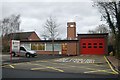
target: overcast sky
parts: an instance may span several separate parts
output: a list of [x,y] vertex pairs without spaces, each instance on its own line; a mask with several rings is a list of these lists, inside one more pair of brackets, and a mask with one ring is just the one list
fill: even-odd
[[10,16],[12,14],[20,14],[21,16],[21,22],[20,29],[23,29],[25,31],[36,31],[37,34],[41,37],[41,36],[43,32],[44,31],[43,26],[47,18],[50,16],[56,17],[57,21],[60,25],[59,29],[59,37],[66,38],[67,34],[67,21],[71,20],[72,19],[76,21],[76,27],[77,33],[87,33],[89,29],[93,29],[98,25],[104,23],[100,21],[100,14],[96,8],[92,7],[93,2],[90,0],[83,1],[81,0],[67,0],[69,1],[63,0],[45,0],[41,1],[35,0],[4,0],[4,3],[3,0],[1,6],[2,4],[2,17],[0,17],[0,19]]

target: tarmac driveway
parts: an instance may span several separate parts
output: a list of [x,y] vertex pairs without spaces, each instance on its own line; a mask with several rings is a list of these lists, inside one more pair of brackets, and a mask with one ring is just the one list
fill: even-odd
[[112,75],[118,74],[115,70],[114,71],[108,62],[105,56],[93,55],[81,55],[79,56],[63,57],[60,58],[60,57],[57,58],[38,60],[26,62],[15,63],[11,64],[3,65],[2,67],[6,68],[17,69],[29,70],[36,71],[43,71],[54,72],[69,73],[77,73],[92,74],[98,74],[109,75],[114,74]]

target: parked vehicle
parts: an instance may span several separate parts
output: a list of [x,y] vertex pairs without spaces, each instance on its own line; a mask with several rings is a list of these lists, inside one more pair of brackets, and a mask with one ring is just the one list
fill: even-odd
[[28,58],[37,56],[36,51],[32,50],[29,50],[23,46],[22,45],[19,49],[21,50],[18,50],[12,49],[12,54],[13,58],[15,56],[26,56]]

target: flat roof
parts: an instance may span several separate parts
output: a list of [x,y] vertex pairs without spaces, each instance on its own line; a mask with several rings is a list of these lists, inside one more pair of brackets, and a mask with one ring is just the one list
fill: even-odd
[[[22,40],[19,42],[52,42],[52,40]],[[54,40],[54,42],[77,42],[79,40]]]
[[79,35],[108,35],[108,33],[92,33],[94,34],[90,33],[86,34],[88,33],[84,34],[76,34]]

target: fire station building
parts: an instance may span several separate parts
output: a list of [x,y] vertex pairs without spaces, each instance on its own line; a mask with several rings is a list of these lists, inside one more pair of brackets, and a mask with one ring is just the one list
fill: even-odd
[[[67,22],[67,40],[54,40],[54,54],[67,55],[78,55],[82,54],[93,55],[103,55],[108,53],[107,48],[107,43],[108,33],[104,33],[100,34],[102,33],[92,34],[77,34],[77,37],[76,34],[76,22]],[[25,46],[28,46],[30,49],[35,50],[36,50],[38,54],[52,54],[52,40],[21,40],[21,44]]]

